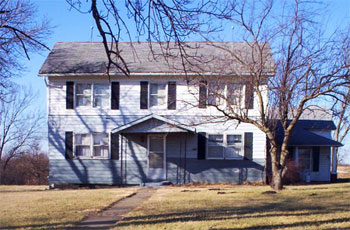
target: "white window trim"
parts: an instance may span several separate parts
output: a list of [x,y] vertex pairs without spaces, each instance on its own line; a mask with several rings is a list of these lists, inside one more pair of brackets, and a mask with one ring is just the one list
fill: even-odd
[[[167,109],[168,99],[168,85],[169,81],[149,81],[148,84],[148,96],[147,94],[148,102],[148,108],[152,110],[153,109],[157,110],[158,109]],[[151,84],[165,84],[165,101],[164,105],[151,106],[151,102],[150,104],[151,98]]]
[[[225,134],[221,133],[210,133],[206,135],[207,140],[206,149],[206,153],[207,157],[205,158],[210,159],[214,159],[219,160],[224,159],[225,142]],[[223,146],[222,155],[224,157],[209,157],[209,153],[208,155],[209,151],[208,152],[209,148],[209,135],[222,135],[223,137],[223,143],[222,148]]]
[[[223,82],[220,84],[225,84],[223,91],[223,96],[224,98],[219,97],[221,96],[215,96],[213,95],[215,102],[215,104],[212,106],[225,106],[226,104],[229,106],[234,107],[238,107],[244,105],[245,97],[245,89],[246,89],[244,84],[235,82]],[[229,84],[233,84],[240,85],[241,87],[241,94],[243,94],[238,102],[238,104],[233,104],[229,103],[228,96],[228,86]],[[211,106],[209,103],[209,98],[211,95],[210,88],[207,90],[207,98],[209,106]],[[216,100],[223,101],[223,103],[219,103],[219,105],[216,105],[216,101]],[[210,84],[214,82],[208,82],[208,87],[210,87],[210,85]],[[224,100],[227,99],[227,102]]]
[[[239,133],[237,132],[233,133],[229,132],[231,133],[207,133],[206,136],[207,140],[206,147],[206,159],[213,160],[240,160],[244,159],[244,144],[245,142],[244,137],[244,133]],[[225,149],[230,146],[227,143],[227,135],[240,135],[242,141],[241,152],[243,154],[238,157],[225,157]],[[223,157],[211,157],[208,155],[209,139],[209,135],[223,135]]]
[[[81,81],[77,82],[74,82],[74,108],[93,108],[98,109],[103,108],[105,109],[110,108],[111,100],[111,83],[102,83],[94,82],[94,83],[87,81]],[[108,93],[109,95],[108,100],[109,106],[104,106],[106,107],[100,106],[94,106],[94,85],[108,85]],[[77,96],[76,89],[78,84],[90,84],[91,86],[91,90],[90,101],[91,101],[90,105],[84,106],[78,106],[77,103]]]
[[[111,155],[111,150],[110,137],[110,133],[98,132],[92,132],[94,133],[73,133],[73,147],[74,157],[78,159],[110,159]],[[108,155],[107,157],[95,156],[93,155],[94,147],[93,138],[94,134],[107,134],[108,138],[108,142],[107,140],[108,146]],[[90,156],[77,156],[76,145],[77,147],[76,140],[76,135],[85,135],[88,134],[90,137]],[[85,146],[83,145],[82,145],[80,146]]]

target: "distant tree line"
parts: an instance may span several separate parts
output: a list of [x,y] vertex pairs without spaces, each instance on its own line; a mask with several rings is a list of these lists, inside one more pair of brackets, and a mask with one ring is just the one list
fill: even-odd
[[16,157],[9,161],[4,171],[3,166],[6,158],[0,162],[1,166],[1,180],[2,184],[9,185],[48,185],[49,164],[49,160],[47,154],[41,151],[38,147],[34,147],[31,151],[27,151],[20,154]]

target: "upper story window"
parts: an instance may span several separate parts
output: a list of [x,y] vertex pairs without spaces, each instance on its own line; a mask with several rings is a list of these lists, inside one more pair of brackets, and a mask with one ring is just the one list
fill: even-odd
[[174,81],[170,81],[166,83],[164,82],[153,82],[141,81],[140,84],[140,109],[159,108],[166,108],[169,110],[176,110],[176,101],[177,103],[176,97],[177,99],[176,92],[177,94],[176,87],[176,82]]
[[241,84],[229,83],[231,84],[227,84],[226,92],[227,98],[228,101],[230,105],[239,105],[242,103],[242,99],[243,85]]
[[109,141],[108,134],[104,133],[93,133],[91,134],[76,134],[75,137],[75,153],[76,157],[81,158],[108,158],[109,154]]
[[91,104],[91,90],[92,84],[76,84],[76,106],[90,106]]
[[96,107],[108,107],[109,103],[109,85],[107,84],[97,84],[81,83],[77,83],[76,86],[75,94],[76,98],[76,107],[83,106],[87,107],[91,106]]
[[242,100],[244,97],[247,102],[248,100],[250,104],[245,103],[244,107],[251,109],[253,108],[253,102],[251,101],[252,97],[252,91],[250,90],[248,91],[246,86],[246,91],[244,94],[243,88],[243,84],[237,83],[212,82],[207,83],[206,81],[202,81],[200,85],[199,92],[199,108],[206,108],[206,102],[207,100],[207,105],[211,105],[216,106],[228,104],[229,105],[238,106],[243,105],[244,101]]
[[94,84],[94,93],[93,106],[96,107],[107,107],[109,104],[109,85],[105,84]]
[[166,84],[164,83],[150,83],[149,98],[149,103],[150,107],[165,107],[166,105]]
[[241,134],[235,134],[233,135],[229,134],[225,135],[221,134],[209,134],[208,137],[208,151],[207,158],[210,159],[233,159],[240,158],[240,160],[243,156],[243,147],[244,147]]

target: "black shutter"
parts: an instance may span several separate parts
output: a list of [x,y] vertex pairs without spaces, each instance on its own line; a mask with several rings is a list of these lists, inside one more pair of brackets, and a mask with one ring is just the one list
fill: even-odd
[[205,159],[206,153],[206,133],[204,132],[199,132],[197,135],[198,139],[197,144],[198,144],[197,149],[198,152],[197,159],[201,160]]
[[140,83],[141,90],[140,95],[140,109],[148,109],[148,82],[142,81]]
[[66,109],[73,109],[74,107],[74,82],[69,81],[71,82],[66,82]]
[[115,160],[119,160],[119,133],[111,133],[111,142],[110,140],[111,146],[111,159]]
[[65,158],[68,159],[73,159],[73,132],[65,132]]
[[314,172],[318,172],[319,170],[319,165],[320,151],[320,147],[313,147],[312,151],[313,159],[313,170]]
[[171,110],[176,110],[176,82],[169,82],[168,85],[168,109]]
[[244,134],[244,158],[248,160],[252,160],[253,158],[253,133],[249,132],[245,133]]
[[199,90],[199,108],[206,108],[207,104],[207,96],[208,98],[207,91],[207,81],[200,81]]
[[111,87],[111,109],[113,110],[117,110],[119,109],[120,93],[120,86],[119,82],[112,82]]
[[246,85],[245,94],[245,108],[248,109],[254,109],[254,92],[252,84],[247,83]]

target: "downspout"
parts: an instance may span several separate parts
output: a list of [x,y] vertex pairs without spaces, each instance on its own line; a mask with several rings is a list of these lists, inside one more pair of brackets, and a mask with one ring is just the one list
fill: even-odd
[[122,134],[119,135],[120,143],[120,161],[121,167],[120,176],[121,184],[123,184],[123,138]]
[[180,183],[180,179],[179,172],[179,170],[181,174],[181,165],[182,149],[182,139],[180,139],[180,145],[179,158],[177,167],[177,171],[176,184],[179,184]]
[[186,175],[187,167],[186,169],[187,155],[187,131],[185,135],[185,139],[184,154],[184,184],[186,184]]

